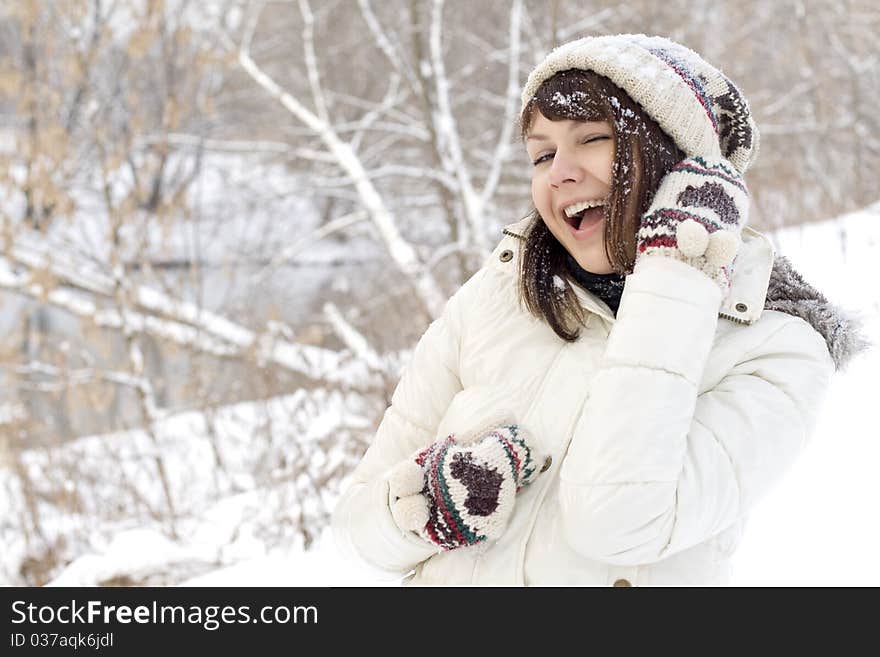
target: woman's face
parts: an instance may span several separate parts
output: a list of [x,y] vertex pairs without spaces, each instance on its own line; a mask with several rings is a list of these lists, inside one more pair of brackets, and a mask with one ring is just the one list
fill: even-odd
[[604,208],[600,205],[607,202],[612,186],[612,169],[615,151],[614,130],[608,121],[580,121],[570,120],[550,121],[537,111],[527,137],[526,148],[533,164],[531,189],[534,204],[550,231],[584,270],[598,274],[605,274],[613,271],[604,249]]

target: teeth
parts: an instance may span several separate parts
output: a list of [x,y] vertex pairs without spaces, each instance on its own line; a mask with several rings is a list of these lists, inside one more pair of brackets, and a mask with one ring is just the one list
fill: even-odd
[[570,217],[580,212],[589,208],[606,205],[606,201],[603,199],[597,199],[599,200],[594,200],[579,202],[569,206],[564,209],[566,216]]

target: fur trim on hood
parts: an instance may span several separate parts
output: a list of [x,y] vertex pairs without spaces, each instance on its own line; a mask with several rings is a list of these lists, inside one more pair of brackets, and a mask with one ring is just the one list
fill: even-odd
[[814,328],[824,338],[837,371],[842,371],[855,356],[874,344],[864,336],[861,319],[850,315],[837,306],[833,305],[817,290],[805,281],[786,257],[777,254],[773,265],[764,308],[782,312],[802,318]]

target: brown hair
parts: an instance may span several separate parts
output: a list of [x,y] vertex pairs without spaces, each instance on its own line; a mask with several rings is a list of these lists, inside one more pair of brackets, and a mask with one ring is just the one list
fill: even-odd
[[[615,274],[631,274],[635,262],[636,236],[640,217],[647,210],[662,179],[675,164],[684,159],[684,155],[669,136],[626,93],[605,77],[588,70],[572,69],[557,73],[543,83],[523,111],[519,121],[522,140],[527,138],[535,113],[539,112],[549,120],[607,121],[614,127],[615,153],[612,171],[612,190],[605,211],[604,244],[606,254]],[[577,340],[585,319],[580,305],[569,283],[562,289],[554,283],[555,277],[570,278],[565,260],[566,251],[546,226],[536,208],[528,215],[531,219],[522,252],[519,280],[520,300],[533,315],[548,322],[557,335],[569,342]]]

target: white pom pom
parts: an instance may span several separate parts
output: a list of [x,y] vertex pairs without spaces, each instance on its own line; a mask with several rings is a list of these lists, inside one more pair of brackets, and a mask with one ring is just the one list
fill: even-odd
[[717,267],[724,267],[732,263],[738,251],[741,240],[738,235],[732,232],[724,230],[719,230],[709,235],[709,243],[706,249],[705,254],[707,262],[710,266]]
[[705,228],[701,224],[691,219],[681,222],[677,227],[676,232],[677,246],[684,256],[691,258],[695,258],[703,255],[706,250],[709,240],[709,235]]
[[408,459],[396,465],[392,470],[388,478],[391,495],[395,497],[403,497],[421,492],[424,486],[424,475],[421,467],[413,460]]
[[400,498],[391,505],[391,510],[392,516],[399,527],[405,531],[420,531],[428,521],[429,517],[428,501],[425,496],[419,494]]

